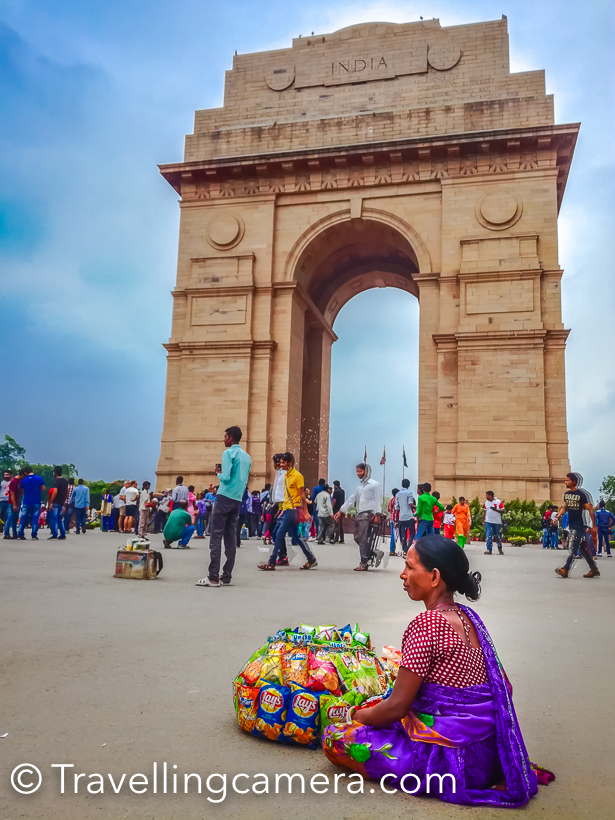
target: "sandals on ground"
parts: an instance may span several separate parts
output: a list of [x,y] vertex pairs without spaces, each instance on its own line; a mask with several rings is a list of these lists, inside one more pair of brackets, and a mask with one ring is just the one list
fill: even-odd
[[357,566],[354,571],[368,571],[368,569],[367,565],[361,564]]
[[275,571],[275,566],[270,564],[271,563],[265,563],[257,566],[258,569],[264,571]]
[[308,561],[303,565],[299,568],[302,570],[308,570],[314,568],[318,566],[317,560],[315,559],[312,561]]

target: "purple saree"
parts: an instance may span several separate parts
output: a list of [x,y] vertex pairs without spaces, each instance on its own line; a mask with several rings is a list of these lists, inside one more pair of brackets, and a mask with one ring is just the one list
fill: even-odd
[[412,793],[433,793],[446,802],[468,805],[491,805],[512,808],[522,806],[537,792],[538,780],[546,782],[554,776],[530,763],[513,706],[509,685],[488,632],[478,615],[470,608],[462,606],[463,610],[474,625],[484,654],[488,683],[465,688],[454,688],[431,683],[422,683],[409,716],[387,727],[375,728],[358,723],[329,725],[323,735],[323,748],[327,757],[336,765],[349,767],[368,779],[380,780],[386,774],[385,788],[397,788]]

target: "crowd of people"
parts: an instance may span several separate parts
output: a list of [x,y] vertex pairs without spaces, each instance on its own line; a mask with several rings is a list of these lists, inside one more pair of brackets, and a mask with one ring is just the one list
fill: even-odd
[[[329,484],[322,477],[312,489],[307,487],[290,451],[273,455],[274,481],[260,489],[247,489],[251,460],[241,446],[242,430],[231,426],[224,434],[225,449],[221,463],[214,465],[219,484],[197,493],[193,485],[184,485],[184,476],[178,476],[174,487],[155,492],[147,480],[138,488],[137,480],[126,480],[117,493],[103,492],[100,511],[90,508],[90,491],[81,478],[75,485],[62,475],[62,467],[55,467],[53,486],[47,490],[43,479],[26,466],[15,474],[6,470],[0,488],[0,518],[4,523],[4,538],[25,540],[28,526],[31,538],[37,540],[40,526],[49,525],[49,539],[64,539],[73,525],[77,534],[85,534],[88,524],[99,519],[102,531],[137,535],[144,541],[152,534],[162,533],[164,548],[188,549],[191,538],[202,539],[209,535],[211,559],[207,576],[196,583],[204,587],[230,583],[236,552],[244,538],[256,537],[272,547],[268,560],[258,565],[259,570],[269,572],[289,564],[287,535],[306,557],[300,569],[309,570],[319,566],[311,545],[344,543],[344,522],[352,510],[354,538],[359,550],[359,563],[354,571],[363,572],[380,565],[385,552],[377,547],[388,528],[390,540],[389,555],[406,558],[409,547],[426,535],[442,535],[465,548],[473,521],[470,506],[462,495],[456,503],[444,504],[429,482],[417,485],[415,496],[406,477],[401,481],[401,489],[393,488],[387,510],[383,511],[383,487],[372,476],[371,467],[363,461],[356,466],[358,485],[348,498],[338,479]],[[550,505],[543,516],[543,549],[569,549],[568,560],[556,573],[566,579],[574,558],[583,557],[590,566],[586,578],[600,575],[594,559],[611,555],[610,540],[615,518],[602,501],[595,508],[591,496],[582,486],[583,478],[576,472],[567,475],[563,506]],[[482,520],[485,530],[485,555],[492,555],[495,540],[498,555],[503,555],[504,503],[488,490],[482,508]],[[220,574],[221,553],[224,540],[225,564]]]

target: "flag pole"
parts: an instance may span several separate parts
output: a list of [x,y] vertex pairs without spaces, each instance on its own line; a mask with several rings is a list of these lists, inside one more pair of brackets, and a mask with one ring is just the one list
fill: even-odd
[[384,453],[383,462],[383,500],[384,500],[386,493],[386,482],[385,478],[386,474],[386,459],[385,448],[383,448],[383,455]]
[[405,446],[403,447],[402,456],[402,481],[405,477],[405,460],[406,462],[405,453]]

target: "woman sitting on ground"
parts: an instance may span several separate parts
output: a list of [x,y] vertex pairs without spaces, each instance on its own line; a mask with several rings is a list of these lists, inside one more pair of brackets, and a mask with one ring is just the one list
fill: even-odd
[[480,597],[480,573],[470,573],[468,558],[459,545],[436,534],[420,538],[408,553],[401,577],[405,591],[412,600],[424,602],[426,609],[409,624],[403,639],[401,665],[390,698],[350,715],[348,724],[332,724],[323,732],[324,753],[334,764],[349,767],[369,779],[378,780],[388,774],[384,785],[411,793],[430,792],[448,803],[519,807],[537,792],[537,782],[546,783],[555,776],[529,762],[512,701],[512,690],[484,624],[473,610],[454,601],[455,591],[474,601]]

